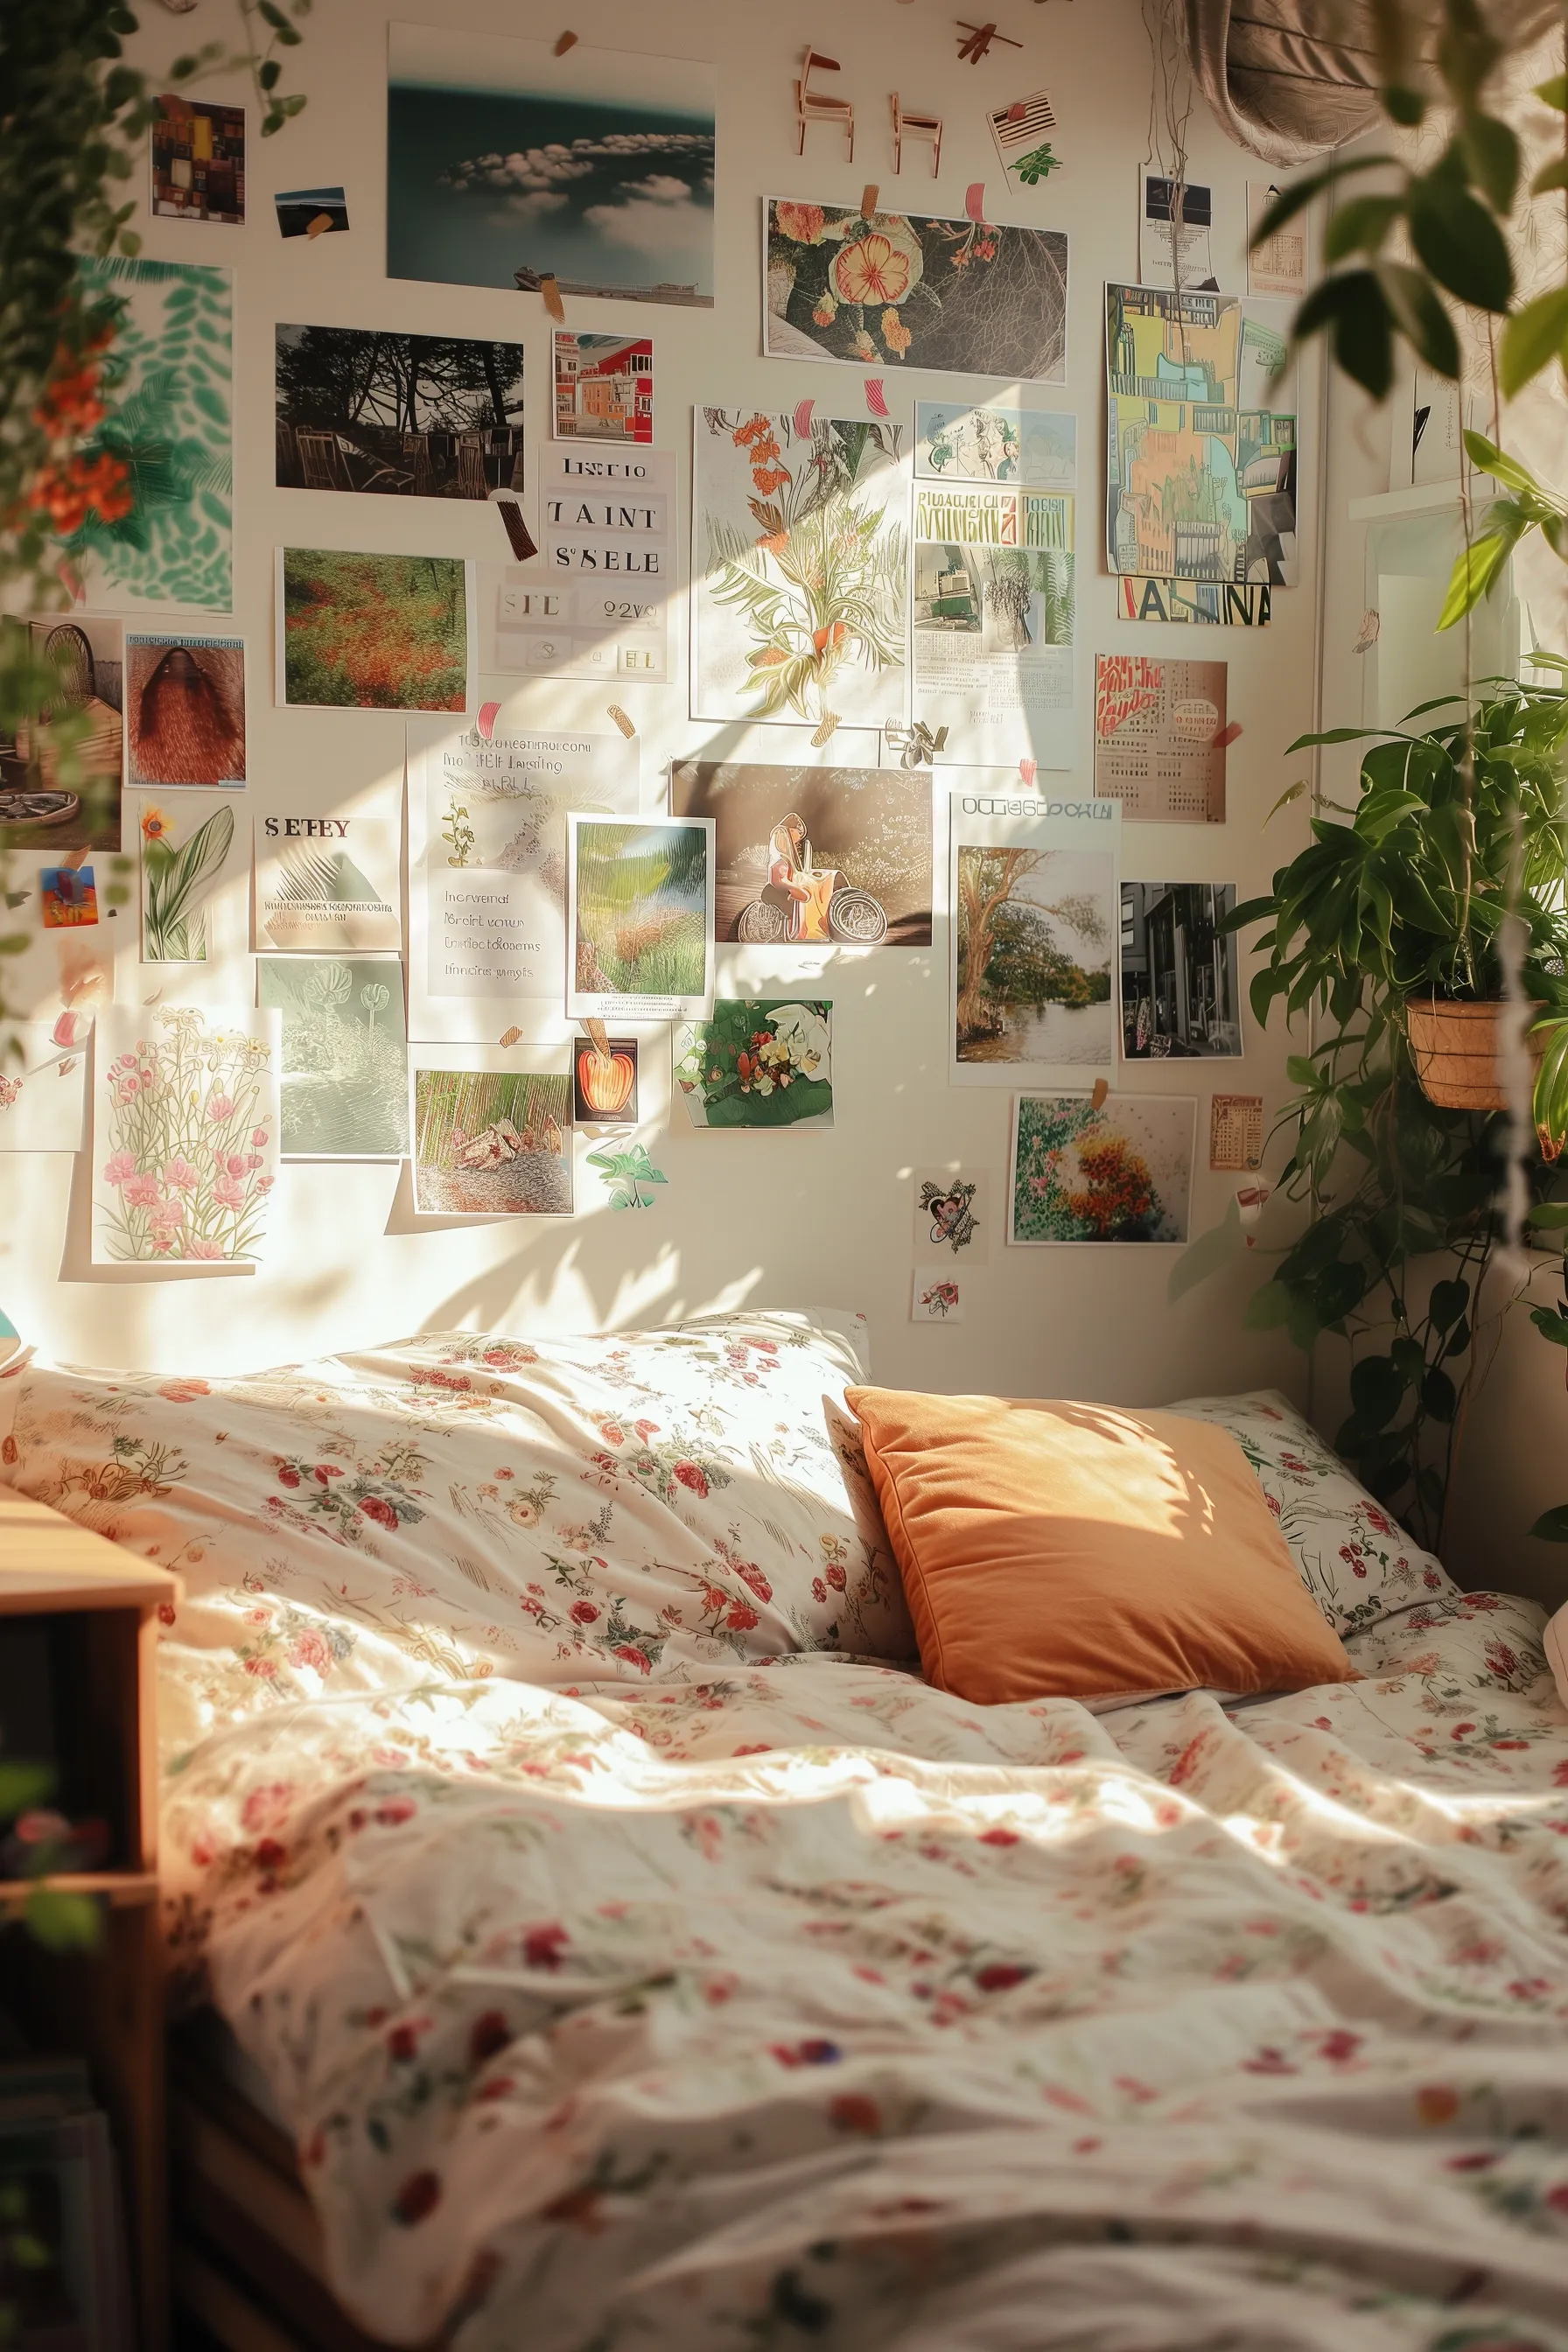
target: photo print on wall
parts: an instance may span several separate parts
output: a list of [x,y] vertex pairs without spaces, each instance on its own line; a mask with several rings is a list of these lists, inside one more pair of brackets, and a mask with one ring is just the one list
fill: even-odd
[[1197,1109],[1194,1098],[1111,1095],[1096,1109],[1091,1094],[1021,1095],[1015,1099],[1007,1238],[1009,1244],[1184,1243],[1187,1242]]
[[408,1149],[408,1077],[401,964],[395,957],[262,956],[257,958],[258,1005],[280,1016],[280,1153],[284,1159],[402,1160]]
[[1226,815],[1227,672],[1225,662],[1159,661],[1139,655],[1100,655],[1096,657],[1095,748],[1094,788],[1097,797],[1118,801],[1124,819],[1134,822],[1224,823]]
[[150,136],[153,215],[237,224],[245,222],[246,120],[244,108],[222,105],[175,93],[154,97]]
[[933,866],[931,772],[681,761],[671,764],[671,809],[676,815],[712,818],[715,824],[715,920],[717,940],[784,948],[840,945],[930,946],[932,936]]
[[950,845],[952,1083],[1011,1086],[1044,1083],[1041,1074],[1092,1069],[1110,1076],[1116,1061],[1120,811],[1110,803],[1039,803],[963,791],[952,794]]
[[1077,476],[1077,416],[1005,405],[916,401],[915,473],[944,481],[1029,485],[1045,488],[1072,488]]
[[521,344],[279,322],[275,331],[276,481],[279,488],[484,500],[496,491],[523,489],[524,352]]
[[145,635],[129,630],[125,641],[125,689],[127,711],[128,784],[138,791],[185,785],[239,790],[246,782],[245,645],[239,638],[174,634]]
[[[117,849],[121,846],[123,751],[123,625],[119,620],[76,613],[26,622],[7,615],[0,624],[7,635],[27,629],[33,656],[52,667],[58,682],[37,722],[0,741],[0,848],[37,849],[55,855],[84,849]],[[74,772],[68,784],[63,780],[58,729],[63,719],[86,730],[71,748]]]
[[699,1129],[822,1129],[833,1126],[832,1004],[828,1000],[763,999],[716,1000],[710,1018],[680,1025],[674,1040],[674,1078],[693,1126]]
[[472,700],[474,639],[468,614],[468,565],[458,559],[282,548],[277,556],[276,699],[279,705],[461,712]]
[[274,202],[279,235],[284,238],[312,237],[330,233],[346,233],[350,226],[344,187],[340,184],[316,188],[276,192]]
[[552,334],[553,399],[552,431],[556,439],[651,444],[653,437],[654,362],[652,338],[558,331]]
[[430,1047],[418,1047],[413,1053],[411,1131],[415,1207],[422,1214],[488,1218],[573,1214],[574,1199],[570,1077],[559,1069],[521,1068],[497,1052],[447,1050],[433,1060]]
[[567,940],[570,959],[565,1012],[572,1020],[658,1021],[706,1016],[713,1003],[714,822],[682,817],[626,823],[572,812],[568,824]]
[[1123,883],[1121,887],[1121,961],[1122,1053],[1127,1060],[1237,1057],[1243,1051],[1237,939],[1223,927],[1237,904],[1236,886],[1208,883]]

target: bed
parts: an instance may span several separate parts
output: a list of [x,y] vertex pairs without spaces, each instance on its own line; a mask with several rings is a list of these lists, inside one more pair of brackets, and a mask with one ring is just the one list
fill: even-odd
[[855,1319],[755,1315],[589,1342],[443,1335],[235,1381],[110,1376],[24,1361],[0,1376],[5,1476],[183,1577],[163,1656],[168,1950],[186,2024],[174,2086],[186,2291],[214,2333],[237,2347],[456,2344],[465,2352],[744,2352],[801,2345],[927,2352],[1309,2347],[1347,2352],[1568,2352],[1568,1727],[1530,1602],[1458,1590],[1350,1479],[1279,1397],[1192,1402],[1238,1436],[1299,1568],[1362,1679],[1239,1703],[1201,1690],[1101,1711],[1058,1698],[980,1708],[926,1685],[842,1392],[863,1370]]

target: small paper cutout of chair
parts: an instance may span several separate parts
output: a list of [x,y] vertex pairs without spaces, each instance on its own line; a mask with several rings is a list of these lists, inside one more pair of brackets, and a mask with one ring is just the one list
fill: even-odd
[[848,160],[854,160],[854,110],[852,102],[813,90],[809,85],[814,69],[840,71],[839,63],[806,46],[801,76],[795,84],[797,127],[797,152],[804,156],[806,129],[814,122],[842,130],[847,137]]
[[934,179],[939,173],[943,125],[942,117],[907,111],[902,106],[900,92],[891,93],[892,137],[895,176],[901,173],[901,150],[905,135],[928,139],[931,145],[931,174]]

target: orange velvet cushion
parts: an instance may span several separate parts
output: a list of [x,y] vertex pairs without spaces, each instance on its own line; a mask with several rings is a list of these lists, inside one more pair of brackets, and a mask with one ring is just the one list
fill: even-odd
[[1240,1446],[1226,1431],[1174,1414],[1074,1403],[855,1389],[847,1392],[904,1584],[928,1682],[982,1705],[1057,1695],[1097,1698],[1204,1687],[1244,1695],[1356,1678],[1342,1644],[1303,1587]]

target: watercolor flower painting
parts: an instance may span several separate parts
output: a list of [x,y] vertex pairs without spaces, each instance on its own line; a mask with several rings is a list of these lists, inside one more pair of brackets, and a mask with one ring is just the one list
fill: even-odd
[[218,1024],[191,1007],[160,1007],[148,1011],[116,1010],[100,1014],[98,1027],[93,1139],[93,1263],[102,1265],[130,1262],[252,1262],[259,1253],[278,1165],[278,1014],[244,1012]]

